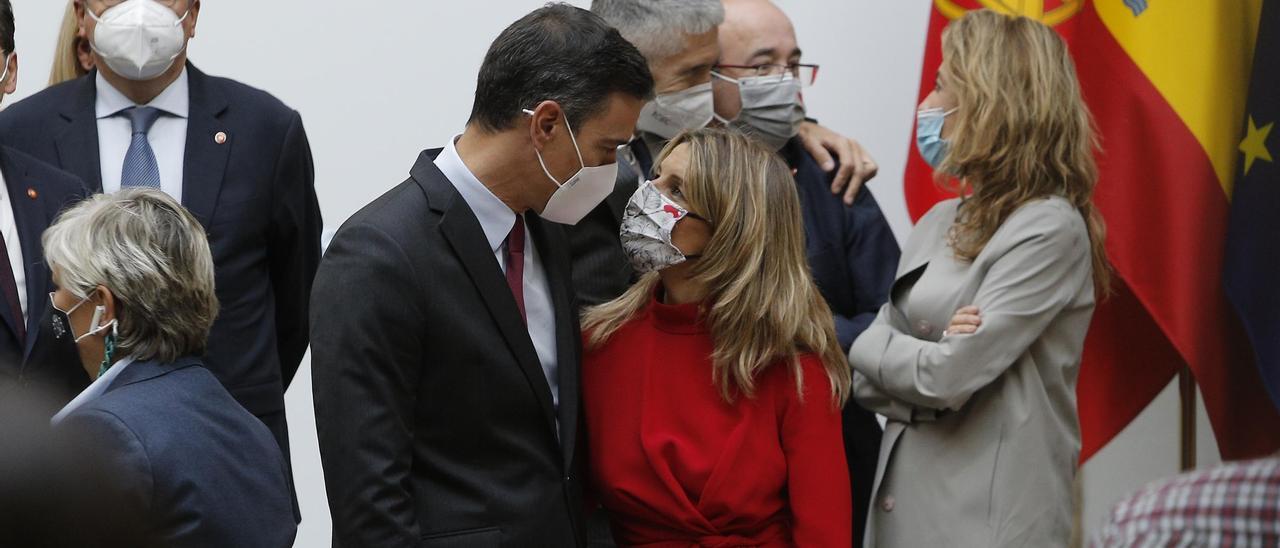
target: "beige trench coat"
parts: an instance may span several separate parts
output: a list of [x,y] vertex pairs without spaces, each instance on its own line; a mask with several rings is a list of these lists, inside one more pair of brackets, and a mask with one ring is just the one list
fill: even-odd
[[[861,405],[888,417],[867,531],[868,547],[947,547],[1062,546],[1069,542],[1073,509],[1072,486],[1080,446],[1075,391],[1083,344],[1095,305],[1089,239],[1083,216],[1066,200],[1055,197],[1026,203],[1007,219],[973,262],[959,261],[946,241],[961,203],[958,199],[937,204],[918,224],[905,246],[890,301],[850,350],[855,397]],[[968,305],[979,306],[983,323],[975,334],[942,336],[955,310]]]

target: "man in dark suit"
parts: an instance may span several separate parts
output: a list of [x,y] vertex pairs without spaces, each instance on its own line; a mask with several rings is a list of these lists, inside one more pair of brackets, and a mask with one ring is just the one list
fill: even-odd
[[[849,205],[831,198],[831,180],[797,136],[799,121],[805,117],[799,94],[801,87],[812,84],[817,67],[801,64],[801,53],[790,19],[769,0],[726,0],[724,22],[718,28],[721,58],[715,69],[713,89],[717,116],[776,150],[792,167],[801,203],[810,268],[816,283],[833,312],[837,335],[844,351],[848,351],[856,338],[871,324],[882,305],[887,301],[900,257],[900,248],[873,195],[862,187]],[[843,409],[844,439],[854,501],[854,546],[861,546],[876,470],[882,433],[874,414],[851,401]]]
[[565,4],[550,4],[513,23],[492,43],[480,70],[472,114],[464,132],[443,148],[421,153],[407,180],[348,219],[333,239],[317,276],[312,306],[313,374],[317,425],[336,546],[582,546],[579,367],[580,335],[570,273],[570,255],[563,224],[577,222],[613,188],[617,148],[630,140],[641,106],[652,92],[653,81],[639,52],[598,16]]
[[[42,91],[0,113],[0,141],[79,176],[93,192],[111,192],[136,185],[158,188],[177,199],[205,225],[214,255],[221,312],[210,335],[206,364],[238,401],[269,427],[287,456],[288,442],[283,393],[297,369],[308,344],[307,310],[311,285],[319,261],[321,218],[315,193],[310,148],[298,113],[268,94],[228,79],[207,76],[186,61],[186,43],[194,34],[200,10],[200,0],[171,0],[162,11],[135,0],[76,0],[75,5],[83,30],[92,42],[97,69],[86,76]],[[128,45],[134,39],[150,44],[152,56],[140,61]]]
[[[24,384],[41,392],[35,400],[64,401],[75,395],[87,384],[83,374],[69,367],[56,367],[57,363],[75,365],[76,356],[73,345],[56,339],[41,331],[49,308],[47,294],[50,290],[50,274],[43,259],[41,235],[62,208],[84,197],[83,184],[73,176],[11,148],[0,146],[0,399],[11,397]],[[0,53],[3,57],[3,67],[0,71],[0,96],[14,93],[17,84],[18,60],[15,52],[15,31],[13,10],[9,0],[0,0]]]

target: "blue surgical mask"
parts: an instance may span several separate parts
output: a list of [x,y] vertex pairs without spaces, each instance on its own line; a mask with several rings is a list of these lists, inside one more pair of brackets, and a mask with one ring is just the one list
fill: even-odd
[[946,111],[941,108],[930,108],[917,111],[916,143],[919,152],[927,164],[936,169],[946,157],[949,149],[949,142],[943,139],[941,135],[946,117],[954,113],[957,109]]

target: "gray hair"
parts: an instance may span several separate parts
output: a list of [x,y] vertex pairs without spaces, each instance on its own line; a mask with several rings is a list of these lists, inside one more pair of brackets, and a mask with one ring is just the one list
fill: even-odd
[[208,334],[218,310],[213,261],[204,229],[184,207],[167,195],[155,189],[125,189],[113,195],[98,194],[63,212],[42,236],[46,259],[60,286],[83,300],[99,286],[107,287],[115,296],[119,355],[136,359],[171,362],[183,356],[203,354]]
[[592,0],[591,11],[599,15],[615,28],[651,62],[679,53],[684,47],[687,35],[696,35],[706,33],[721,24],[724,19],[724,10],[721,0]]

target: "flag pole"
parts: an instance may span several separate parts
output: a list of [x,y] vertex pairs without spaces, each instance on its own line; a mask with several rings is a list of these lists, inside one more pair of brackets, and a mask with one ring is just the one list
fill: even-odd
[[1180,446],[1181,450],[1180,463],[1180,469],[1184,472],[1192,470],[1196,467],[1196,385],[1194,377],[1189,367],[1184,364],[1179,371],[1178,375],[1180,398]]

